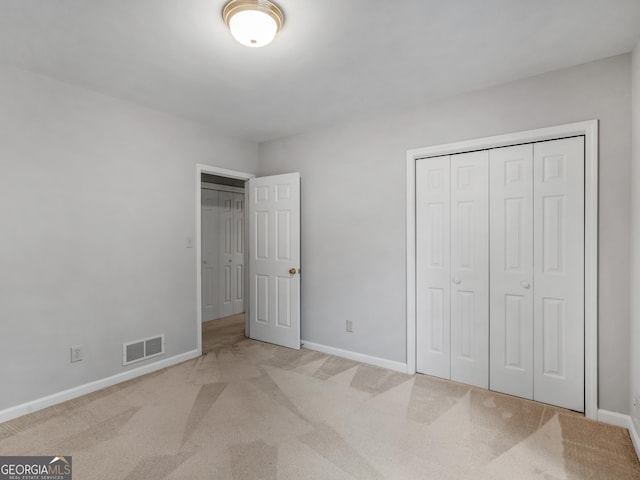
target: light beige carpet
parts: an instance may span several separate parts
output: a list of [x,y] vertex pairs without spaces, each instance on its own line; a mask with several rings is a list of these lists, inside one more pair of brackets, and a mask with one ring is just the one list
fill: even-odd
[[494,479],[511,480],[598,479],[640,479],[640,466],[626,430],[594,422],[572,412],[421,375],[409,376],[307,350],[296,351],[244,339],[241,315],[205,324],[202,350],[208,352],[200,358],[0,425],[0,455],[73,455],[74,480],[157,479]]

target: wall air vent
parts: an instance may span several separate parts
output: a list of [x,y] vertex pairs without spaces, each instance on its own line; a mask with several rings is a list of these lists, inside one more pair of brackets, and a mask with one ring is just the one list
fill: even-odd
[[160,355],[164,354],[164,335],[161,335],[123,344],[123,366]]

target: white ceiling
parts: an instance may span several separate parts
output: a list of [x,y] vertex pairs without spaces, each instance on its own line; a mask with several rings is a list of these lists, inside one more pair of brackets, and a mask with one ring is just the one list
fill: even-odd
[[272,44],[259,50],[242,47],[233,40],[220,17],[225,0],[0,0],[0,63],[20,67],[184,117],[204,122],[223,132],[252,141],[263,141],[304,131],[352,116],[420,103],[630,51],[640,37],[640,0],[278,0],[285,14],[285,25]]

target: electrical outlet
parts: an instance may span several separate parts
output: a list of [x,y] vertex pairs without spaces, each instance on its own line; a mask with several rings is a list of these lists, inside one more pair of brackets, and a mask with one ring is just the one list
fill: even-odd
[[351,320],[346,320],[346,332],[351,333],[353,333],[353,321]]
[[70,348],[70,359],[71,363],[78,362],[82,360],[83,358],[82,346],[75,346]]

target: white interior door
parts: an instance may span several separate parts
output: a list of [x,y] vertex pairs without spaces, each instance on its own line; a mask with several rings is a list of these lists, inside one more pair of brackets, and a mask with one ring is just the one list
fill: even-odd
[[233,268],[232,275],[233,286],[232,290],[233,308],[233,314],[238,314],[244,312],[244,247],[245,241],[244,230],[245,226],[244,205],[245,199],[243,193],[234,193],[233,198],[233,231],[232,264]]
[[417,300],[416,311],[417,318],[416,333],[417,361],[416,368],[418,372],[450,379],[450,297],[451,287],[450,264],[450,156],[444,156],[416,161],[416,246],[416,260],[417,264],[416,275]]
[[283,175],[256,178],[249,180],[248,210],[250,235],[249,240],[249,298],[250,338],[296,349],[300,347],[300,173],[292,173]]
[[214,190],[202,189],[201,196],[201,219],[202,235],[201,241],[202,249],[201,258],[202,266],[201,270],[202,280],[201,284],[202,288],[202,322],[215,319],[219,317],[218,306],[218,284],[219,280],[218,267],[218,241],[217,237],[218,223],[218,192]]
[[533,238],[533,144],[529,144],[490,150],[490,296],[491,308],[490,331],[490,389],[529,399],[533,399]]
[[219,194],[219,236],[220,254],[219,307],[220,317],[225,317],[233,314],[234,300],[233,288],[234,284],[233,278],[234,268],[233,262],[234,258],[234,245],[233,236],[234,230],[233,213],[234,193],[230,192],[222,191]]
[[579,411],[584,411],[584,137],[564,139],[534,144],[534,360],[534,399],[543,402]]
[[489,201],[488,168],[489,151],[485,151],[451,155],[451,279],[451,376],[452,380],[485,388],[489,385],[488,359],[489,353],[489,240],[488,224],[489,220],[488,205]]

